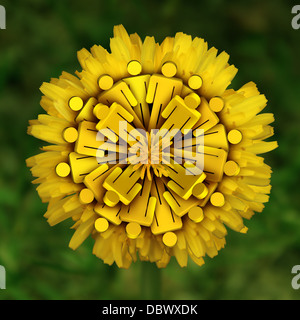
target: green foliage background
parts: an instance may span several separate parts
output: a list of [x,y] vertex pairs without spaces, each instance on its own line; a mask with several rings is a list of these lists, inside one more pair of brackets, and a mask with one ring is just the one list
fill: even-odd
[[[1,0],[0,4],[6,6],[7,18],[7,30],[0,30],[0,262],[7,269],[7,290],[0,290],[0,299],[127,299],[150,298],[177,299],[299,299],[300,292],[291,288],[291,267],[300,263],[300,102],[300,30],[292,30],[291,23],[293,2],[284,0],[244,1],[207,0],[197,1],[184,0],[150,1],[128,0],[95,1],[47,0]],[[226,247],[213,259],[207,258],[204,266],[199,268],[191,260],[187,268],[181,269],[174,259],[160,274],[148,263],[136,263],[128,270],[119,270],[116,266],[108,267],[91,254],[93,242],[90,238],[75,253],[67,246],[73,232],[70,228],[71,220],[50,229],[43,217],[46,207],[40,200],[31,182],[32,178],[24,163],[26,158],[38,153],[43,143],[26,134],[28,120],[36,118],[43,111],[39,105],[41,95],[39,88],[43,81],[49,81],[51,77],[58,77],[64,69],[71,73],[80,68],[75,53],[83,47],[89,48],[96,43],[108,48],[113,26],[122,23],[130,33],[137,32],[143,38],[147,35],[154,35],[157,41],[161,41],[167,36],[173,36],[179,31],[206,39],[209,44],[232,55],[230,61],[240,69],[231,87],[236,88],[251,80],[257,83],[259,90],[267,95],[269,102],[265,111],[275,113],[275,137],[280,147],[266,156],[266,160],[273,168],[271,199],[262,213],[255,215],[251,221],[245,221],[249,229],[247,236],[229,230]],[[155,282],[161,289],[153,288]]]

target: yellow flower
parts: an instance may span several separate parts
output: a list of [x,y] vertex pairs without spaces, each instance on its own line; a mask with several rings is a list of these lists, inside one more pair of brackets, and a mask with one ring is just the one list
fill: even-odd
[[[116,26],[110,43],[111,53],[100,46],[93,46],[90,52],[84,49],[78,52],[78,58],[83,70],[73,75],[63,72],[59,79],[52,79],[50,83],[43,83],[41,105],[47,113],[30,122],[28,133],[51,144],[42,148],[43,152],[28,159],[27,164],[36,178],[37,190],[43,202],[49,202],[45,215],[51,227],[69,218],[73,218],[75,231],[69,245],[74,250],[90,235],[95,239],[93,253],[109,265],[115,263],[122,268],[127,268],[137,259],[155,262],[158,267],[165,267],[173,255],[181,266],[187,266],[188,256],[199,265],[203,265],[205,256],[214,257],[225,244],[226,226],[238,232],[247,233],[247,228],[242,220],[251,218],[255,212],[261,212],[269,198],[271,169],[258,154],[265,153],[277,147],[277,143],[263,141],[274,134],[270,124],[275,120],[270,113],[258,114],[266,107],[267,101],[264,95],[260,94],[253,82],[248,83],[238,90],[227,89],[238,70],[228,63],[229,55],[223,52],[218,55],[217,49],[208,47],[204,40],[178,32],[174,38],[168,37],[160,44],[156,43],[153,37],[147,37],[143,42],[137,34],[128,35],[123,26]],[[184,141],[185,147],[181,150],[179,141]]]

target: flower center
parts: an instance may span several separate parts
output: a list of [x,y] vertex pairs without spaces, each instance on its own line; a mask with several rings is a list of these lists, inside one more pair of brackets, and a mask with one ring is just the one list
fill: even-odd
[[[143,180],[147,173],[147,178],[152,181],[152,172],[158,177],[167,176],[167,170],[165,167],[166,164],[171,165],[169,160],[172,155],[166,150],[170,144],[166,139],[160,139],[157,135],[151,134],[147,132],[145,137],[135,144],[132,149],[136,151],[135,157],[140,162],[134,165],[134,171],[142,167],[141,173],[141,177]],[[131,157],[130,161],[135,161]]]

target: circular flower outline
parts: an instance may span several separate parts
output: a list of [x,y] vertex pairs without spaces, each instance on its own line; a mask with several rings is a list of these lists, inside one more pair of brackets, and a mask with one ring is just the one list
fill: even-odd
[[[218,53],[214,47],[208,49],[207,43],[202,39],[181,33],[168,37],[160,44],[156,43],[153,37],[146,37],[143,42],[136,33],[129,35],[121,24],[114,28],[114,36],[110,42],[111,53],[100,46],[93,46],[90,52],[83,48],[77,56],[83,70],[73,75],[65,72],[57,79],[51,79],[50,83],[43,83],[41,105],[47,114],[40,114],[37,120],[31,120],[28,133],[51,144],[42,148],[42,153],[27,159],[27,164],[36,180],[38,193],[43,202],[49,202],[45,215],[51,227],[71,217],[75,222],[73,226],[75,231],[69,245],[74,251],[90,235],[95,239],[93,253],[109,265],[115,263],[121,268],[127,268],[138,259],[154,262],[160,267],[165,267],[173,255],[182,267],[187,265],[188,257],[201,266],[206,255],[213,257],[225,246],[226,226],[238,232],[246,233],[248,229],[242,219],[250,219],[255,212],[261,212],[269,198],[271,169],[258,154],[270,151],[277,147],[277,143],[263,141],[273,135],[273,129],[270,125],[274,120],[273,113],[258,114],[266,107],[267,101],[252,81],[237,90],[227,89],[237,72],[236,68],[228,63],[229,55],[224,52]],[[152,149],[158,150],[158,162],[147,158],[153,138],[152,129],[170,128],[171,123],[180,130],[184,128],[194,133],[189,139],[193,153],[197,147],[195,129],[202,129],[204,164],[203,172],[192,176],[189,180],[179,172],[192,167],[188,160],[180,164],[174,162],[177,155],[174,136],[170,141],[171,163],[163,163],[162,158],[166,153],[159,142]],[[120,134],[118,116],[122,118],[131,129],[146,129],[147,149],[143,143],[137,148]],[[114,145],[118,157],[115,165],[100,161],[109,155],[110,142],[125,142]],[[128,161],[128,149],[140,156],[144,154],[144,163],[133,164]],[[99,130],[111,130],[106,134],[99,138]],[[181,109],[176,118],[174,108]],[[106,142],[106,149],[101,147]]]

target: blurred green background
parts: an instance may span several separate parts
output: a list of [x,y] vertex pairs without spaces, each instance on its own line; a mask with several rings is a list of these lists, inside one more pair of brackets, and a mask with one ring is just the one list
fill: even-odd
[[[201,1],[175,0],[161,1],[117,0],[107,1],[43,0],[1,1],[7,12],[7,30],[0,30],[0,141],[1,145],[0,172],[0,264],[7,268],[7,290],[0,290],[0,299],[126,299],[151,298],[176,299],[299,299],[300,292],[291,287],[292,267],[300,263],[300,61],[300,30],[292,30],[291,23],[293,2],[284,0],[244,1],[207,0]],[[39,152],[38,148],[45,144],[26,134],[28,121],[44,111],[39,105],[41,95],[39,88],[43,81],[49,81],[51,77],[58,77],[64,69],[71,73],[80,69],[75,53],[83,47],[89,48],[96,43],[108,48],[113,26],[122,23],[130,33],[136,32],[143,38],[147,35],[153,35],[159,43],[167,36],[173,36],[179,31],[206,39],[210,45],[230,53],[230,62],[237,66],[239,71],[231,87],[236,88],[251,80],[257,83],[259,90],[267,95],[269,102],[265,111],[275,113],[275,137],[280,147],[266,156],[266,162],[273,167],[271,198],[262,214],[256,214],[251,221],[245,221],[249,229],[247,236],[229,230],[226,247],[213,259],[207,258],[204,266],[199,268],[191,261],[187,268],[181,269],[174,260],[159,274],[148,264],[135,263],[129,270],[120,270],[115,266],[110,267],[104,264],[91,253],[93,242],[90,238],[75,252],[68,248],[68,243],[74,231],[70,230],[71,220],[50,228],[43,217],[46,207],[40,200],[31,182],[32,178],[24,160]],[[161,288],[155,294],[147,291],[153,277],[159,277]]]

